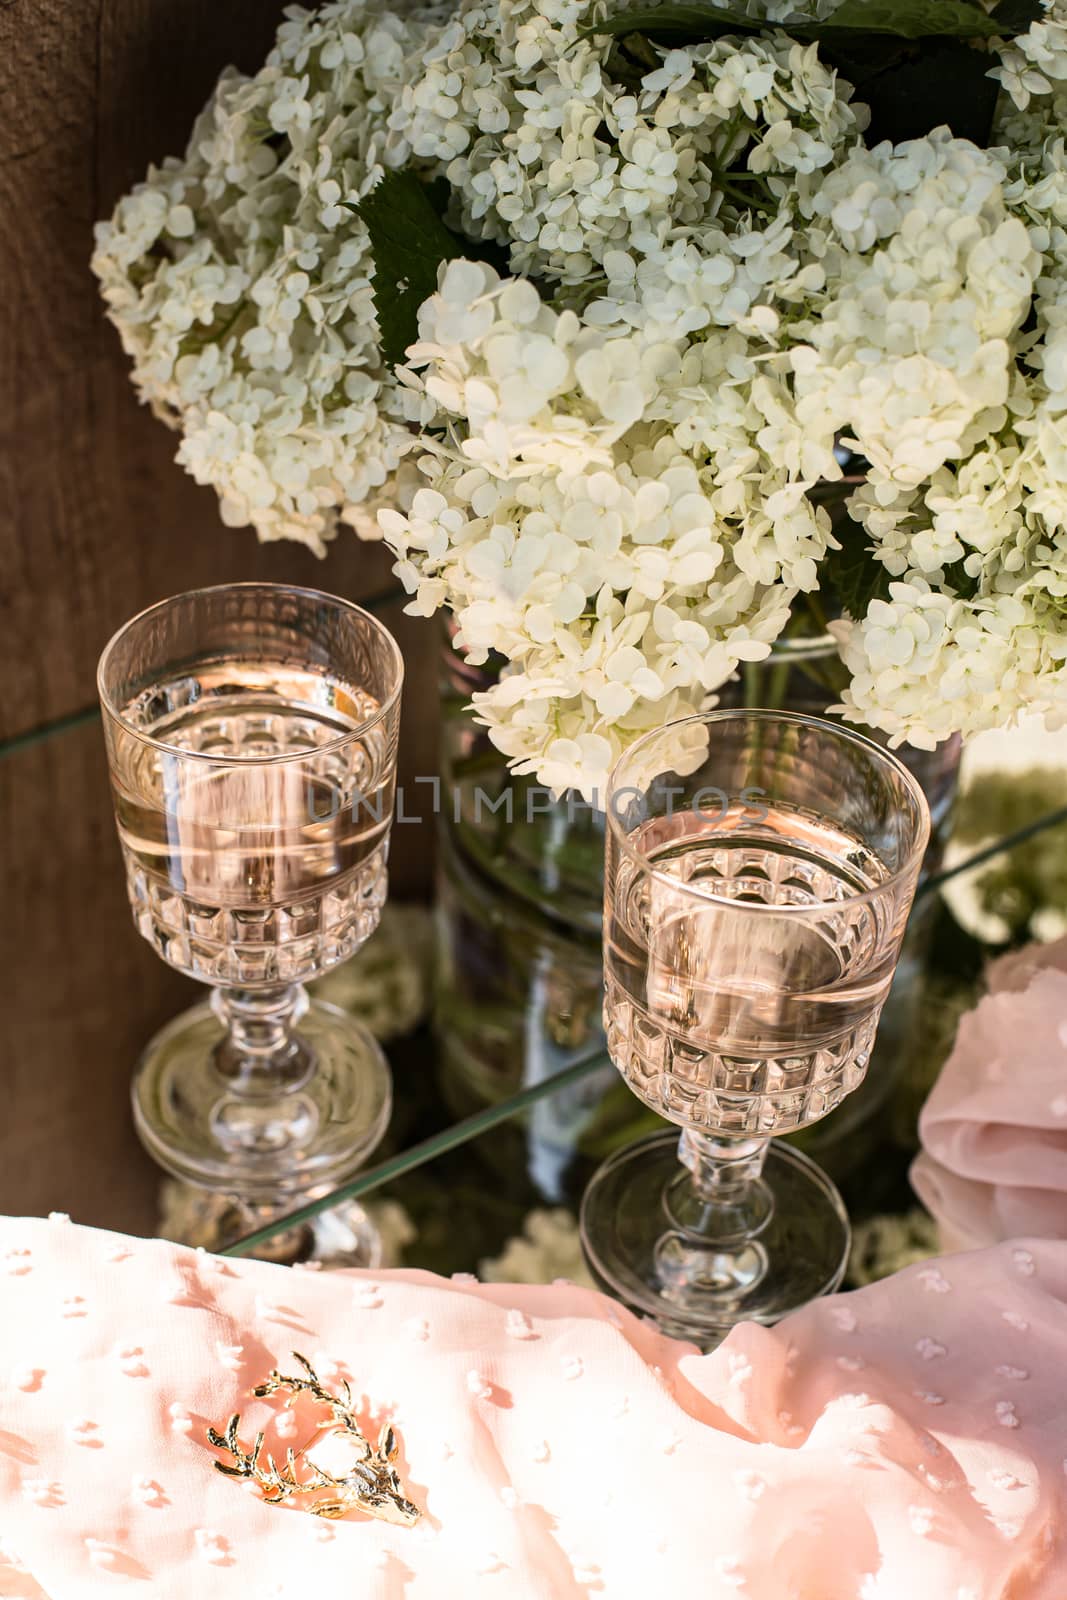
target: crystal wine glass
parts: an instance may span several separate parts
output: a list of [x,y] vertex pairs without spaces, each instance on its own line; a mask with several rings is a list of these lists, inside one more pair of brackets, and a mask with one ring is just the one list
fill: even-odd
[[[104,648],[98,674],[115,812],[137,928],[169,965],[214,987],[212,997],[162,1028],[143,1053],[133,1084],[133,1112],[142,1143],[168,1172],[201,1190],[236,1197],[248,1219],[264,1220],[351,1177],[377,1143],[389,1119],[392,1083],[381,1049],[365,1028],[341,1010],[308,997],[303,983],[352,955],[375,929],[386,894],[386,859],[394,796],[402,664],[396,641],[372,616],[345,600],[311,590],[260,582],[201,589],[163,601],[128,622]],[[357,1225],[356,1255],[370,1247]]]
[[850,1235],[844,1205],[830,1180],[801,1151],[772,1139],[822,1119],[864,1080],[881,1008],[891,983],[929,832],[928,808],[919,785],[895,757],[860,735],[830,722],[766,710],[723,710],[684,719],[647,735],[624,754],[612,774],[606,803],[605,1020],[611,1057],[638,1098],[684,1131],[657,1133],[612,1156],[594,1175],[584,1197],[581,1222],[586,1259],[604,1287],[666,1330],[710,1348],[740,1319],[769,1323],[841,1283]]

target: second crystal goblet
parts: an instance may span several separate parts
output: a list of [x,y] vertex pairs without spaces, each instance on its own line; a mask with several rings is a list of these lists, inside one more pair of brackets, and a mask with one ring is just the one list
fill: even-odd
[[830,1180],[802,1153],[770,1139],[826,1117],[864,1078],[880,1013],[893,976],[929,831],[928,807],[917,783],[897,759],[858,734],[831,723],[773,711],[714,711],[669,725],[636,742],[615,766],[607,798],[605,917],[605,1018],[611,1057],[636,1095],[685,1131],[654,1135],[609,1159],[593,1177],[582,1203],[582,1237],[589,1265],[607,1289],[670,1332],[709,1347],[741,1319],[769,1323],[840,1283],[850,1240],[845,1210]]
[[388,1067],[373,1036],[344,1012],[308,998],[302,984],[352,955],[374,930],[386,895],[386,856],[393,809],[402,667],[398,646],[384,627],[358,606],[316,591],[253,582],[197,591],[162,602],[125,624],[100,658],[99,682],[116,817],[136,926],[167,963],[215,988],[211,999],[167,1025],[147,1046],[132,1086],[135,1120],[145,1147],[167,1171],[194,1186],[239,1198],[249,1217],[265,1218],[342,1182],[360,1166],[384,1132],[392,1099]]

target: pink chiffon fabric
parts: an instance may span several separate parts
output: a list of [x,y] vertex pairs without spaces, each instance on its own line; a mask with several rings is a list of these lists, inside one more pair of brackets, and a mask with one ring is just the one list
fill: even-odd
[[1046,946],[1036,945],[1000,959],[988,969],[988,995],[961,1020],[955,1044],[919,1119],[922,1152],[912,1167],[912,1185],[938,1223],[943,1249],[975,1248],[1024,1234],[1067,1240],[1067,939]]
[[[1064,1528],[1067,1440],[1067,1245],[1034,1240],[917,1266],[869,1289],[816,1302],[771,1330],[743,1324],[710,1356],[662,1337],[598,1294],[573,1287],[487,1286],[414,1272],[317,1274],[207,1256],[183,1248],[34,1219],[0,1221],[0,1545],[0,1595],[69,1600],[127,1590],[157,1600],[340,1596],[371,1600],[553,1600],[660,1595],[757,1600],[1062,1600],[1067,1593]],[[369,1428],[388,1415],[400,1436],[402,1482],[425,1516],[411,1529],[354,1516],[327,1524],[294,1507],[275,1508],[215,1472],[204,1430],[242,1411],[244,1438],[266,1426],[269,1446],[285,1454],[277,1402],[251,1400],[249,1390],[297,1349],[331,1378],[348,1374]]]

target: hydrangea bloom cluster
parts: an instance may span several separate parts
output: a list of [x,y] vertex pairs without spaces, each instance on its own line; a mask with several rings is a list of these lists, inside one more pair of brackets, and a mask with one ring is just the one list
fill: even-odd
[[[582,37],[591,19],[590,0],[480,0],[464,7],[442,32],[420,77],[405,87],[389,126],[449,180],[464,230],[475,237],[491,237],[508,246],[512,270],[566,283],[583,284],[611,252],[638,258],[658,255],[669,238],[706,225],[723,200],[722,178],[739,151],[748,149],[748,173],[785,175],[818,172],[862,123],[815,52],[784,37],[723,40],[670,52],[633,87],[610,76],[604,42]],[[731,212],[747,211],[752,195],[741,187],[729,198]]]
[[261,539],[299,538],[321,554],[340,514],[374,530],[363,506],[392,474],[411,442],[394,379],[380,365],[367,235],[347,207],[374,186],[384,168],[402,166],[411,153],[401,136],[388,129],[388,112],[403,84],[418,68],[430,23],[394,13],[375,0],[341,1],[312,14],[294,13],[280,28],[275,49],[254,78],[225,74],[195,127],[184,158],[167,160],[119,203],[111,220],[98,225],[93,264],[143,398],[183,435],[177,457],[198,482],[215,486],[227,525],[254,525]]
[[[321,546],[339,517],[387,538],[416,613],[452,608],[459,645],[475,663],[503,657],[506,666],[477,709],[512,764],[558,789],[598,790],[620,750],[647,729],[702,705],[742,662],[763,658],[801,600],[825,586],[839,543],[811,491],[841,478],[841,444],[870,463],[849,510],[885,575],[879,596],[833,626],[850,676],[845,714],[922,747],[1038,709],[1067,718],[1067,0],[988,57],[1002,90],[990,149],[940,130],[900,145],[865,141],[869,112],[817,49],[773,27],[802,9],[794,0],[744,0],[764,32],[635,54],[592,31],[604,0],[462,0],[454,14],[387,12],[378,0],[340,0],[315,13],[292,11],[262,72],[223,79],[183,158],[153,172],[99,232],[96,266],[146,399],[182,431],[181,460],[220,493],[225,520]],[[450,227],[470,240],[470,258],[445,265],[401,367],[381,361],[369,235],[351,208],[386,169],[405,166],[445,186]],[[808,0],[808,16],[830,16],[838,0]]]
[[1062,0],[1049,0],[1045,15],[1021,35],[1000,51],[1000,63],[994,72],[1018,108],[1025,111],[1030,107],[1032,100],[1042,101],[1067,85],[1067,7]]
[[[417,610],[428,614],[447,601],[458,616],[457,644],[477,663],[496,651],[512,664],[477,702],[497,744],[519,767],[558,788],[601,789],[622,748],[644,730],[696,708],[744,660],[760,659],[784,626],[795,593],[814,589],[831,538],[828,517],[807,499],[799,470],[806,443],[790,420],[788,385],[737,328],[705,329],[701,340],[663,336],[656,325],[611,327],[547,306],[527,279],[503,279],[481,262],[450,263],[438,292],[422,309],[419,340],[408,355],[444,426],[408,514],[384,509],[379,516]],[[831,436],[812,476],[836,471]]]
[[[844,698],[852,714],[904,741],[929,748],[960,728],[966,733],[1007,724],[1026,709],[1043,711],[1052,727],[1067,721],[1067,237],[1067,168],[1063,132],[1067,93],[1048,84],[1021,84],[1011,62],[1031,47],[1027,35],[1004,52],[1003,80],[1011,92],[998,117],[999,148],[982,153],[996,185],[981,202],[990,230],[978,260],[983,306],[975,313],[973,290],[962,287],[973,335],[996,332],[985,371],[992,405],[975,413],[952,448],[923,476],[874,468],[849,506],[893,580],[886,601],[873,601],[864,618],[834,624],[844,661],[853,676]],[[1042,40],[1060,23],[1057,0],[1047,19],[1030,30]],[[932,420],[936,410],[927,398],[924,415]]]

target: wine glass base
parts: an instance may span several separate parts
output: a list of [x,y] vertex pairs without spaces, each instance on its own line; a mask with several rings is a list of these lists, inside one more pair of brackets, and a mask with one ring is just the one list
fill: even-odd
[[[372,1217],[358,1201],[344,1201],[308,1221],[285,1230],[249,1251],[248,1258],[286,1265],[317,1263],[325,1268],[377,1268],[383,1265],[383,1241]],[[234,1197],[207,1190],[169,1178],[162,1184],[159,1232],[166,1239],[216,1254],[237,1239],[270,1221],[269,1213],[245,1205]]]
[[138,1134],[148,1153],[171,1175],[196,1187],[235,1197],[247,1206],[278,1211],[345,1181],[362,1166],[384,1134],[391,1107],[391,1074],[381,1048],[366,1028],[343,1010],[313,999],[300,1019],[295,1036],[308,1067],[283,1090],[266,1096],[240,1092],[239,1085],[219,1071],[215,1053],[226,1032],[209,1004],[198,1005],[167,1024],[146,1046],[132,1083],[133,1112]]
[[664,1130],[615,1154],[596,1171],[584,1194],[581,1211],[581,1235],[585,1259],[599,1286],[638,1314],[651,1318],[663,1332],[712,1349],[742,1320],[770,1324],[840,1285],[847,1265],[850,1237],[847,1215],[835,1186],[811,1160],[792,1148],[772,1140],[760,1179],[774,1204],[755,1238],[702,1240],[695,1231],[681,1231],[672,1216],[679,1177],[678,1133]]

